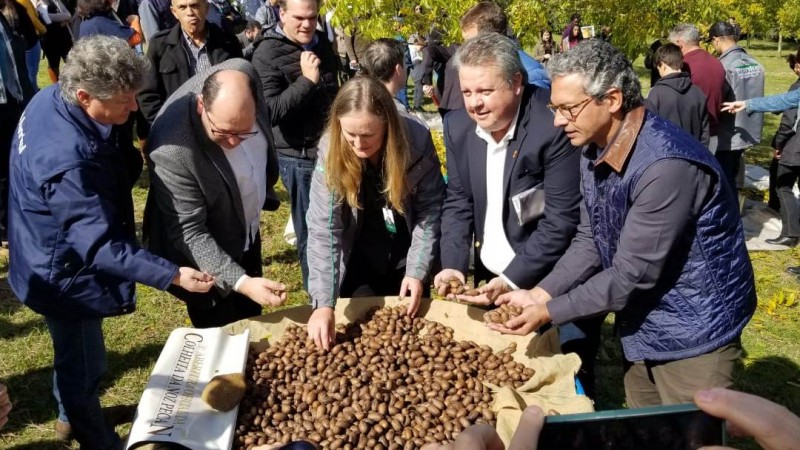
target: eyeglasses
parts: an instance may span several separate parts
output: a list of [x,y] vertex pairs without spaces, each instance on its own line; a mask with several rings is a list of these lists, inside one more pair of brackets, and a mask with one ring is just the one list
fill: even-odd
[[242,141],[243,141],[257,135],[260,132],[256,131],[238,133],[234,133],[217,129],[217,127],[211,119],[206,109],[204,112],[208,120],[211,125],[211,130],[213,134],[219,137],[226,139],[237,138]]
[[557,112],[561,114],[565,119],[571,122],[575,122],[588,103],[594,99],[593,97],[589,97],[577,104],[572,106],[557,106],[551,103],[546,106],[555,114]]

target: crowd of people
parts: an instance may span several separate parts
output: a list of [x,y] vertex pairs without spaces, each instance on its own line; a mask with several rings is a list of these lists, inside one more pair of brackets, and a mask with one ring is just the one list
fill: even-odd
[[[787,111],[774,143],[784,232],[772,243],[794,246],[800,237],[800,212],[790,190],[800,175],[795,132],[800,91],[763,99],[765,69],[736,43],[742,31],[729,21],[716,22],[704,38],[693,24],[678,24],[649,58],[658,75],[646,99],[630,61],[612,45],[608,28],[593,38],[584,36],[580,13],[572,16],[559,43],[547,29],[531,56],[508,35],[508,18],[501,7],[487,0],[476,4],[459,19],[463,43],[444,45],[438,31],[368,41],[353,28],[345,34],[320,13],[318,0],[247,1],[240,15],[224,0],[77,1],[73,12],[59,0],[0,0],[0,223],[10,251],[9,283],[18,299],[45,319],[54,347],[53,394],[58,403],[57,438],[77,440],[84,449],[119,449],[123,443],[102,413],[98,387],[106,366],[102,320],[135,311],[135,282],[166,290],[185,303],[194,327],[216,327],[261,314],[262,306],[285,303],[287,286],[262,274],[260,218],[280,207],[275,187],[279,178],[287,192],[304,286],[313,309],[308,325],[309,339],[326,351],[334,340],[334,310],[338,297],[399,295],[413,317],[432,290],[444,294],[453,278],[465,284],[471,270],[477,293],[456,295],[459,301],[485,306],[508,304],[524,308],[521,316],[490,327],[501,333],[526,335],[555,325],[563,352],[577,352],[583,363],[577,377],[590,397],[596,396],[594,364],[606,315],[613,312],[622,346],[626,403],[632,408],[691,402],[773,449],[797,440],[795,428],[765,437],[763,429],[741,421],[751,412],[724,406],[743,402],[741,394],[715,389],[731,387],[743,350],[740,338],[756,307],[755,279],[745,244],[736,187],[744,152],[761,141],[762,111]],[[443,119],[446,181],[427,124],[414,114],[424,95],[434,100]],[[149,182],[141,245],[136,239],[131,190],[146,164]],[[512,448],[531,448],[541,424],[541,410],[527,411]],[[40,43],[54,84],[40,90],[26,61]],[[454,448],[497,448],[491,429],[474,428],[463,434]],[[752,400],[787,424],[800,420],[764,400]],[[11,406],[5,386],[0,386],[0,427]],[[410,75],[415,86],[412,109],[406,92]],[[790,60],[790,69],[800,74],[800,52]],[[715,58],[700,45],[705,39],[720,56]]]

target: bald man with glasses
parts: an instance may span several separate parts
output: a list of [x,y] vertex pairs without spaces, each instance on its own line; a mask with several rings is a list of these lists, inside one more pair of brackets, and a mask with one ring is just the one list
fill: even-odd
[[222,63],[192,78],[169,98],[154,122],[147,156],[151,183],[145,214],[145,243],[154,252],[168,259],[203,269],[216,276],[216,287],[205,294],[193,294],[177,288],[169,291],[185,302],[193,325],[198,328],[219,326],[260,314],[262,305],[280,305],[286,298],[285,285],[262,277],[261,243],[259,229],[261,209],[273,211],[279,206],[273,187],[278,178],[278,166],[267,109],[258,87],[258,76],[250,63],[241,59],[233,59]]

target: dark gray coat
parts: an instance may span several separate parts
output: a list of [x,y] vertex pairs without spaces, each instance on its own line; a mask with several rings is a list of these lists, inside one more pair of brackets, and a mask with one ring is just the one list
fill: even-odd
[[[216,278],[216,287],[219,294],[227,296],[246,269],[260,273],[262,267],[242,268],[241,263],[247,238],[243,205],[234,173],[222,149],[206,136],[196,109],[197,101],[196,96],[206,78],[213,72],[224,69],[232,69],[244,72],[250,76],[254,90],[258,93],[258,78],[250,63],[242,59],[231,59],[215,66],[208,71],[194,76],[168,99],[154,122],[147,148],[147,160],[151,184],[146,208],[144,225],[145,243],[150,250],[180,265],[188,265],[213,274]],[[261,98],[257,95],[257,123],[267,139],[267,198],[263,209],[276,210],[279,203],[273,188],[278,178],[278,165],[266,106]]]

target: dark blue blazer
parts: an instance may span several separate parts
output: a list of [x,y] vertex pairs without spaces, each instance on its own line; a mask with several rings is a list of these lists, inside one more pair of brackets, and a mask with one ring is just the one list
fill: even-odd
[[[520,288],[532,288],[546,275],[568,247],[576,231],[579,220],[580,184],[579,164],[580,156],[579,150],[572,146],[564,132],[553,125],[553,114],[547,107],[551,91],[527,84],[524,89],[515,135],[509,143],[503,174],[497,174],[503,181],[503,220],[506,237],[517,255],[502,273]],[[476,124],[469,116],[465,108],[447,113],[444,122],[444,137],[447,153],[448,182],[442,217],[441,261],[443,267],[456,269],[466,274],[469,264],[469,250],[474,241],[476,257],[481,253],[487,204],[486,191],[486,143],[476,133]],[[541,217],[521,226],[509,199],[541,183],[545,192],[545,210]],[[476,282],[483,278],[484,274],[476,273]]]

